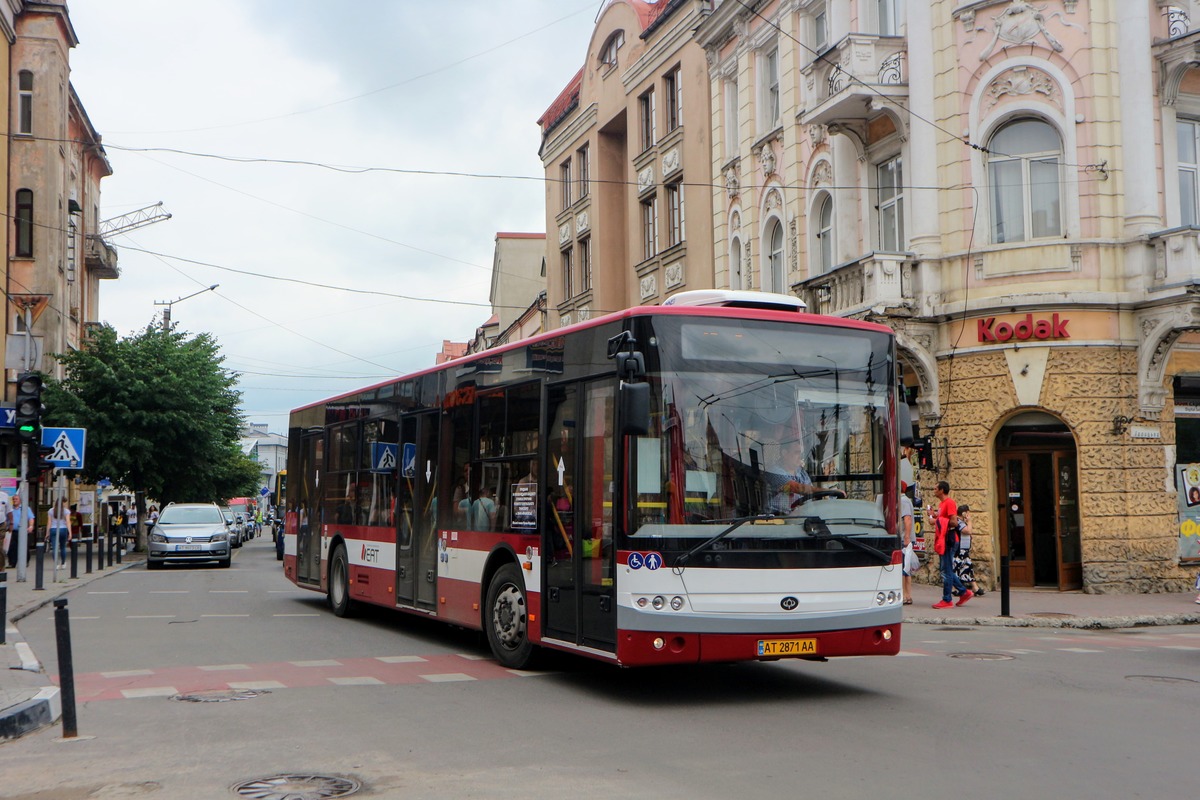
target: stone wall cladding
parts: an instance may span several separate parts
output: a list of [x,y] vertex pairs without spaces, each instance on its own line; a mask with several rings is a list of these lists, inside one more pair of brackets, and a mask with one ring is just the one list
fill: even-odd
[[[1168,449],[1174,442],[1171,419],[1148,422],[1161,428],[1162,439],[1133,440],[1128,433],[1113,434],[1113,417],[1137,414],[1136,352],[1131,348],[1103,347],[1053,347],[1049,355],[1039,405],[1021,410],[1041,410],[1059,417],[1071,429],[1077,444],[1084,591],[1097,593],[1178,591],[1191,587],[1195,566],[1181,567],[1177,558],[1177,515],[1175,493],[1166,491]],[[919,477],[927,506],[933,502],[933,489],[939,479],[949,480],[955,500],[975,508],[972,558],[978,580],[990,589],[998,572],[998,532],[995,527],[995,439],[1003,421],[1017,408],[1016,392],[1002,348],[992,351],[955,355],[952,368],[946,358],[938,360],[943,416],[935,436],[948,443],[949,473],[922,472]],[[929,534],[930,560],[917,576],[932,583],[940,580]]]

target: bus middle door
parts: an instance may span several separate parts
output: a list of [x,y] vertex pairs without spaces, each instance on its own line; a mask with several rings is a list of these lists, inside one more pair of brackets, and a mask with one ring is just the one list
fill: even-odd
[[436,570],[436,498],[438,450],[437,424],[438,414],[425,414],[402,417],[400,424],[400,464],[396,502],[397,561],[396,566],[396,601],[398,605],[427,607],[433,605],[427,572]]

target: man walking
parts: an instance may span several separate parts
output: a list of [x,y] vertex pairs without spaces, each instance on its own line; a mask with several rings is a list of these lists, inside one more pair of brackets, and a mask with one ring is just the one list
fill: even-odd
[[940,504],[935,508],[930,506],[930,514],[935,516],[936,529],[935,552],[940,556],[940,566],[943,582],[943,599],[932,607],[936,609],[943,609],[952,607],[952,590],[957,589],[961,595],[957,605],[962,606],[973,597],[974,593],[965,586],[954,572],[954,555],[958,545],[958,509],[956,501],[950,495],[950,484],[944,480],[938,482],[934,493]]

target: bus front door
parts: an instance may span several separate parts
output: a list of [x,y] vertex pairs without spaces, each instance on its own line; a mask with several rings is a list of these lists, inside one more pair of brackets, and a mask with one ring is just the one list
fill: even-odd
[[615,394],[611,379],[584,384],[548,388],[549,443],[545,468],[547,516],[543,546],[546,584],[544,602],[545,634],[548,638],[610,652],[616,649],[616,618],[614,577],[615,561],[612,530],[613,442]]
[[396,499],[397,551],[396,576],[396,601],[398,605],[434,608],[436,592],[436,498],[438,450],[437,413],[406,416],[400,422],[400,444],[401,458]]

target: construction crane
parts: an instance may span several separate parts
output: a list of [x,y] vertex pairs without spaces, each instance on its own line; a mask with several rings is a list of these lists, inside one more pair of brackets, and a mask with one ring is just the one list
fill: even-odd
[[173,215],[163,210],[162,200],[156,204],[122,215],[98,222],[98,232],[99,237],[106,237],[130,231],[153,223],[170,219]]

